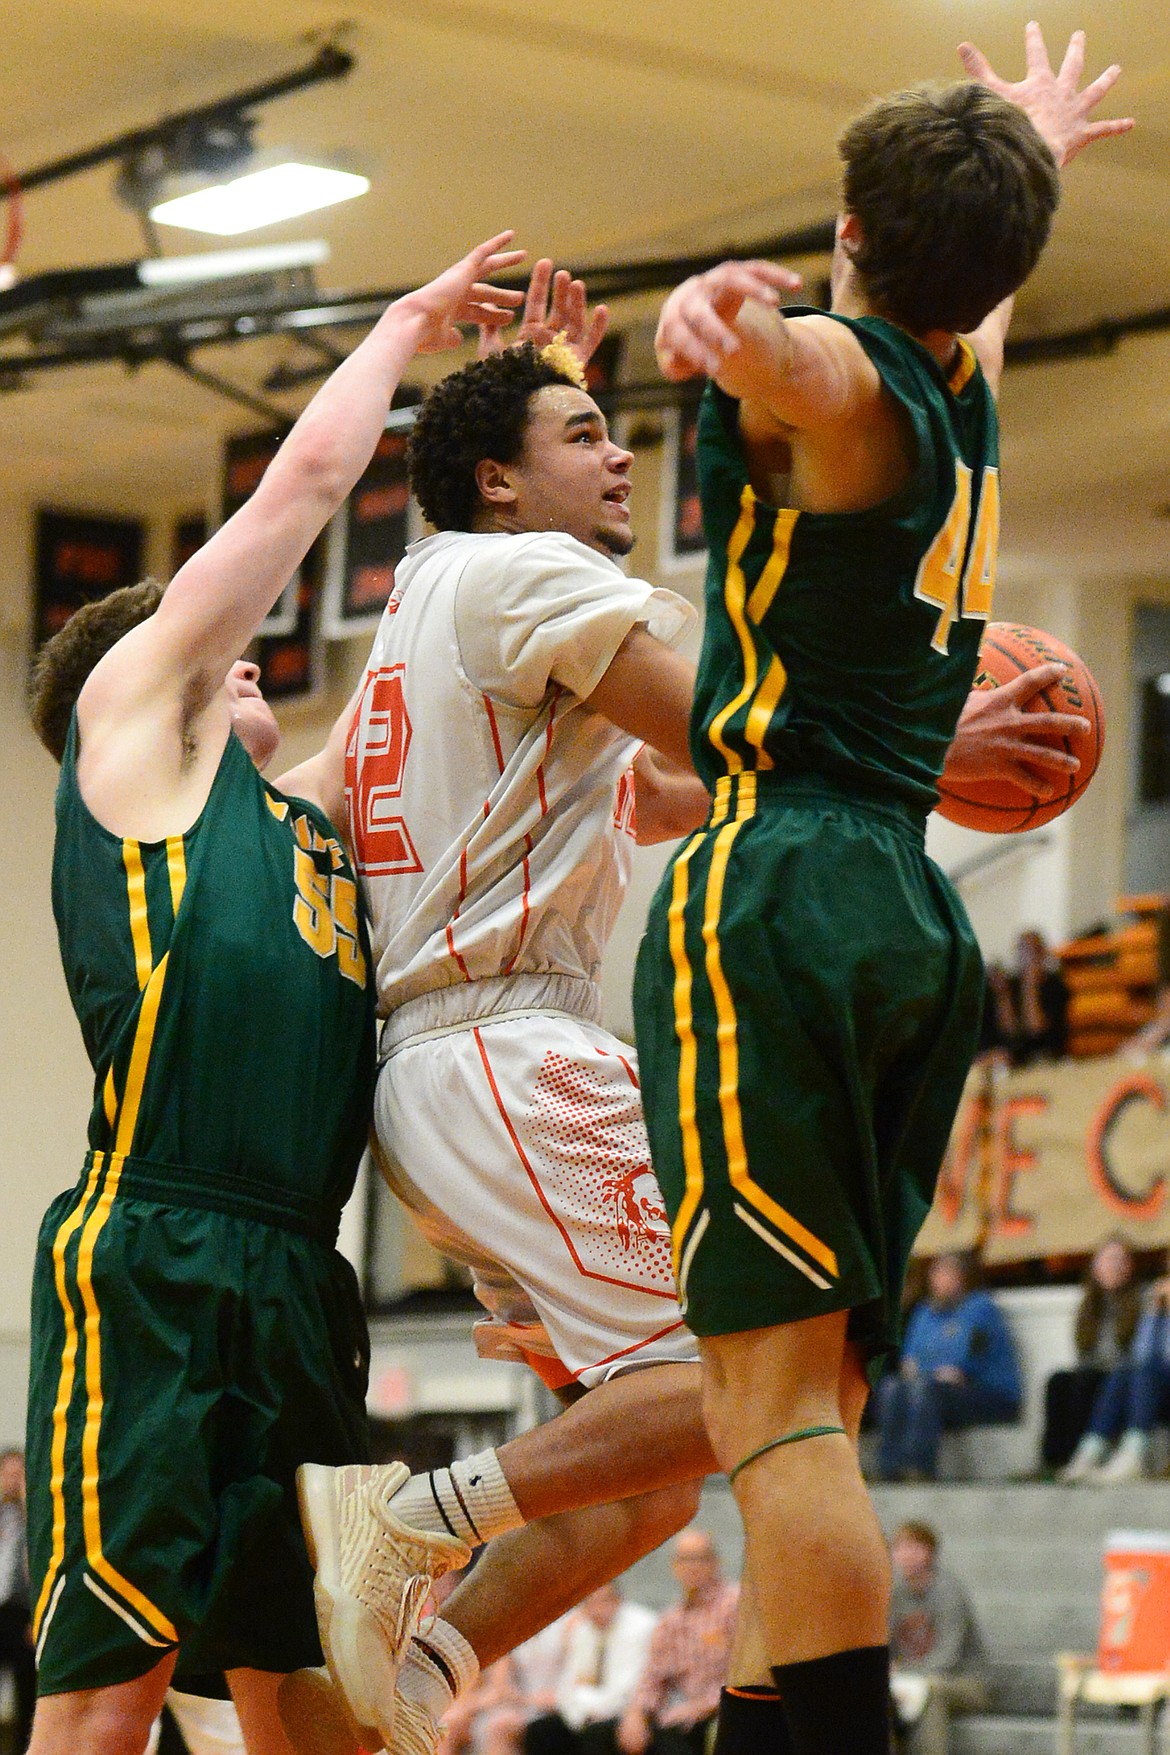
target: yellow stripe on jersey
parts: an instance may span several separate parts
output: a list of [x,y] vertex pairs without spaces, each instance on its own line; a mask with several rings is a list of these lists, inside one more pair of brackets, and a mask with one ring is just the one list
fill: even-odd
[[710,740],[723,759],[729,773],[737,774],[743,771],[744,764],[738,753],[725,742],[722,734],[728,721],[751,697],[756,687],[758,664],[754,639],[745,618],[746,582],[740,562],[753,533],[756,501],[750,485],[743,489],[740,514],[728,544],[724,596],[727,613],[740,643],[745,675],[744,685],[728,704],[713,718],[708,733]]
[[[668,941],[675,974],[673,997],[676,1035],[680,1046],[679,1075],[679,1113],[685,1172],[685,1193],[672,1230],[673,1257],[676,1280],[680,1278],[683,1242],[702,1199],[704,1182],[701,1147],[696,1118],[697,1066],[697,1041],[694,1033],[692,1000],[693,974],[686,948],[685,917],[689,881],[688,864],[705,837],[706,829],[695,835],[675,860],[672,885],[672,897],[668,912]],[[715,828],[726,818],[730,799],[730,780],[723,775],[716,782],[714,807],[708,828]]]
[[65,1529],[64,1479],[68,1413],[75,1383],[78,1331],[72,1303],[66,1285],[65,1252],[71,1239],[84,1223],[86,1212],[97,1186],[105,1160],[104,1153],[96,1153],[84,1191],[74,1210],[62,1224],[54,1240],[53,1255],[55,1287],[62,1312],[65,1336],[58,1389],[52,1420],[51,1467],[50,1491],[53,1510],[52,1543],[50,1561],[37,1600],[32,1619],[33,1634],[36,1639],[64,1555]]
[[707,974],[716,1011],[719,1076],[719,1098],[729,1179],[734,1189],[751,1206],[835,1278],[839,1274],[836,1254],[767,1194],[750,1178],[739,1096],[739,1070],[737,1024],[734,1002],[722,965],[718,934],[724,883],[732,846],[742,827],[754,814],[756,803],[756,776],[745,773],[739,781],[735,818],[719,831],[708,877],[703,924]]
[[167,837],[166,842],[168,873],[172,905],[172,916],[177,918],[186,880],[185,850],[183,836]]
[[117,1100],[114,1080],[113,1063],[111,1062],[104,1082],[103,1093],[103,1107],[106,1120],[112,1130],[117,1110]]
[[957,360],[948,377],[948,387],[953,395],[958,396],[969,382],[974,374],[977,363],[977,357],[969,342],[960,336],[957,340]]
[[144,1594],[109,1563],[102,1548],[99,1494],[100,1479],[99,1440],[104,1401],[102,1386],[100,1312],[93,1286],[93,1258],[98,1239],[109,1217],[125,1162],[133,1143],[169,958],[166,953],[152,973],[143,995],[116,1132],[115,1148],[102,1192],[83,1228],[78,1255],[77,1278],[85,1315],[85,1375],[87,1406],[82,1442],[82,1493],[84,1538],[88,1562],[94,1573],[138,1611],[151,1628],[169,1642],[177,1642],[178,1634],[172,1623]]
[[139,841],[125,838],[122,843],[123,863],[127,878],[130,929],[135,958],[137,982],[140,990],[145,988],[150,978],[152,962],[144,871]]
[[754,633],[771,606],[788,567],[793,532],[800,513],[788,507],[777,512],[773,526],[771,554],[749,596],[741,561],[754,526],[756,500],[750,485],[743,490],[740,515],[728,545],[728,561],[724,592],[726,610],[740,644],[744,667],[744,685],[712,720],[708,736],[723,757],[730,775],[743,772],[745,764],[737,752],[730,748],[722,735],[728,722],[746,703],[751,702],[745,723],[744,738],[756,751],[755,768],[762,770],[773,768],[773,760],[763,746],[772,717],[787,684],[787,673],[781,659],[773,653],[758,689],[759,657]]

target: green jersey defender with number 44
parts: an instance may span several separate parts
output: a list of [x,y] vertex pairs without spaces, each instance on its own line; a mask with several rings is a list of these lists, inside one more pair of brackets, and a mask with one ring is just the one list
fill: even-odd
[[755,494],[739,428],[740,403],[710,385],[701,407],[698,442],[700,490],[710,549],[706,625],[692,721],[692,758],[716,798],[710,824],[682,847],[656,898],[638,972],[635,1009],[654,1160],[673,1219],[676,1270],[688,1320],[700,1333],[735,1332],[848,1308],[851,1336],[870,1360],[896,1344],[904,1263],[927,1210],[978,1028],[982,963],[960,902],[921,848],[936,781],[975,672],[982,627],[991,607],[998,526],[997,422],[992,394],[967,342],[948,371],[896,326],[872,317],[847,320],[903,415],[915,459],[906,483],[886,502],[858,513],[817,513],[767,505]]

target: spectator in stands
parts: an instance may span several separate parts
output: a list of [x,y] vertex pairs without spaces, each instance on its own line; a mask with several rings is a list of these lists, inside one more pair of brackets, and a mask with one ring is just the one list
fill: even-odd
[[527,1715],[511,1657],[505,1657],[481,1672],[474,1685],[456,1700],[443,1718],[441,1740],[435,1755],[521,1755]]
[[522,1746],[526,1755],[613,1755],[615,1732],[642,1677],[657,1618],[647,1607],[624,1600],[617,1586],[609,1583],[591,1594],[569,1621],[562,1665],[556,1687],[554,1710],[536,1717],[527,1725]]
[[1003,1052],[1013,1066],[1023,1067],[1038,1059],[1059,1059],[1067,1050],[1068,987],[1059,966],[1039,931],[1029,930],[1019,934],[1016,950],[1016,973],[1008,974],[998,962],[988,966],[981,1052]]
[[932,1260],[928,1272],[928,1296],[914,1308],[908,1321],[899,1369],[880,1381],[875,1392],[879,1438],[877,1469],[882,1479],[935,1479],[941,1432],[973,1425],[1011,1422],[1019,1417],[1021,1394],[1020,1374],[1012,1336],[991,1295],[972,1289],[969,1263],[961,1254],[947,1253]]
[[11,1448],[0,1454],[0,1668],[7,1670],[13,1682],[15,1715],[13,1748],[19,1753],[25,1750],[29,1737],[35,1703],[36,1682],[33,1644],[31,1635],[25,1511],[25,1477],[23,1452]]
[[1153,1430],[1170,1415],[1170,1271],[1148,1288],[1128,1357],[1108,1372],[1095,1397],[1088,1428],[1062,1478],[1069,1483],[1105,1484],[1141,1480],[1151,1474]]
[[1135,1281],[1135,1261],[1126,1241],[1112,1235],[1097,1248],[1086,1276],[1073,1330],[1077,1361],[1075,1367],[1052,1374],[1046,1386],[1042,1462],[1050,1470],[1062,1470],[1071,1460],[1088,1428],[1096,1396],[1107,1374],[1127,1360],[1142,1310],[1141,1292]]
[[693,1527],[682,1532],[674,1542],[672,1568],[682,1600],[663,1613],[654,1632],[642,1678],[630,1706],[619,1725],[616,1740],[621,1755],[702,1755],[719,1703],[721,1689],[726,1679],[738,1599],[738,1587],[724,1580],[713,1541],[706,1531]]
[[938,1536],[931,1526],[913,1520],[898,1527],[891,1544],[893,1572],[890,1618],[892,1690],[900,1724],[909,1731],[905,1744],[911,1755],[946,1755],[951,1713],[981,1710],[989,1700],[984,1642],[969,1598],[962,1584],[938,1563]]

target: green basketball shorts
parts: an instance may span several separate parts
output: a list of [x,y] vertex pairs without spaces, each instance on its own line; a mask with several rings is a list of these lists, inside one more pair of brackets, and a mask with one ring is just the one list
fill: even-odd
[[281,1672],[322,1662],[312,1600],[312,1575],[297,1515],[294,1472],[304,1460],[339,1464],[368,1456],[365,1404],[369,1341],[352,1270],[323,1239],[292,1228],[286,1214],[268,1223],[236,1213],[135,1197],[133,1176],[116,1158],[94,1154],[81,1184],[56,1199],[42,1224],[34,1273],[27,1451],[29,1555],[40,1694],[117,1684],[143,1674],[178,1646],[175,1681],[241,1666]]
[[903,1280],[911,1247],[927,1213],[977,1036],[982,1004],[982,961],[962,905],[943,873],[924,855],[922,821],[896,802],[870,802],[835,794],[829,784],[763,782],[748,774],[719,782],[711,819],[676,855],[653,902],[634,981],[637,1043],[653,1163],[671,1217],[675,1270],[686,1321],[699,1336],[747,1331],[848,1309],[851,1335],[871,1362],[898,1343]]

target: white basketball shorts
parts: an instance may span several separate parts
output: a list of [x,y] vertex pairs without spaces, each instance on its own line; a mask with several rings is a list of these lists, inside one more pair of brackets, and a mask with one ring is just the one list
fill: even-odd
[[393,1048],[381,1069],[375,1102],[376,1135],[383,1172],[436,1247],[472,1268],[478,1298],[498,1321],[521,1333],[529,1323],[541,1323],[552,1347],[529,1346],[529,1352],[553,1351],[569,1377],[587,1388],[632,1367],[698,1359],[696,1343],[681,1319],[672,1271],[670,1228],[651,1165],[633,1051],[595,1025],[558,1012],[486,1020],[407,1041]]

